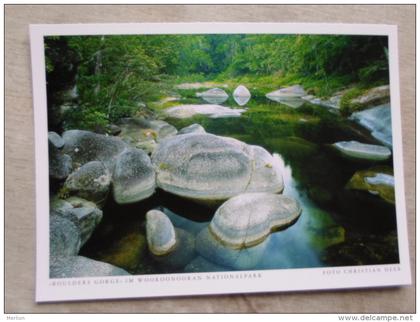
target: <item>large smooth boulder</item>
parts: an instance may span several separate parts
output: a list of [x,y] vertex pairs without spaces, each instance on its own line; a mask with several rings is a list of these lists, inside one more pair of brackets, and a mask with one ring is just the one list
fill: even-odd
[[69,175],[64,184],[64,189],[72,195],[76,195],[80,197],[94,202],[99,205],[103,204],[109,191],[111,180],[111,174],[101,161],[92,161],[85,164]]
[[383,105],[377,106],[360,112],[356,112],[351,115],[349,119],[353,120],[362,126],[370,131],[372,136],[380,142],[388,147],[392,148],[392,134],[391,113],[391,109],[389,104],[385,104]]
[[128,272],[120,268],[107,263],[102,262],[91,259],[81,256],[72,256],[70,257],[65,257],[53,258],[50,264],[50,278],[60,278],[83,277],[94,277],[113,276],[117,276],[130,275]]
[[234,91],[233,93],[233,97],[236,103],[241,106],[245,105],[250,99],[251,98],[251,94],[247,88],[243,85],[239,85]]
[[81,246],[81,239],[80,232],[76,225],[69,219],[64,217],[57,213],[51,212],[49,223],[49,229],[50,257],[55,257],[72,256],[78,254]]
[[233,95],[234,96],[250,97],[251,95],[250,91],[243,85],[240,85],[234,90]]
[[199,104],[195,105],[191,104],[189,105],[180,105],[168,108],[163,112],[168,116],[174,118],[180,118],[180,119],[192,117],[196,115],[200,115],[207,116],[211,118],[234,117],[240,117],[242,113],[246,112],[246,109],[234,109],[227,107],[215,104]]
[[152,153],[159,141],[163,139],[177,134],[176,128],[164,121],[158,120],[149,120],[139,117],[134,117],[130,118],[124,118],[120,120],[118,124],[121,129],[121,133],[119,135],[122,139],[132,147],[141,149],[148,153]]
[[63,148],[63,152],[69,155],[72,159],[74,168],[80,167],[82,165],[91,161],[100,161],[110,169],[113,167],[116,157],[128,146],[121,139],[111,136],[102,135],[87,131],[79,130],[70,130],[63,133],[63,139],[65,143]]
[[135,149],[129,149],[119,155],[116,161],[112,179],[113,187],[113,193],[115,201],[120,204],[125,204],[137,202],[147,198],[153,194],[156,186],[155,173],[149,157],[143,150]]
[[269,234],[273,231],[286,228],[296,221],[301,212],[301,207],[293,198],[278,194],[262,193],[249,193],[239,195],[228,200],[218,208],[209,226],[210,232],[219,240],[224,244],[233,248],[239,249],[256,245],[264,241]]
[[293,85],[295,86],[286,87],[266,94],[266,97],[271,100],[275,101],[293,108],[298,108],[304,104],[302,97],[306,96],[307,94],[303,88],[299,85]]
[[65,199],[65,202],[69,204],[74,208],[82,208],[80,207],[89,208],[98,208],[98,207],[95,203],[79,197],[75,196],[72,196]]
[[174,227],[168,217],[162,212],[158,210],[150,210],[146,215],[146,236],[149,249],[151,253],[157,256],[161,256],[166,255],[173,251],[175,247],[176,243],[176,238],[175,231]]
[[72,222],[77,229],[80,237],[80,247],[86,243],[102,219],[103,213],[94,203],[78,197],[73,196],[65,200],[56,197],[51,200],[50,206],[51,212],[55,215],[60,216]]
[[198,93],[196,93],[196,96],[202,98],[209,103],[214,104],[220,104],[224,102],[228,99],[229,95],[223,90],[219,88],[214,88],[204,92]]
[[300,98],[307,95],[306,91],[304,90],[302,86],[298,85],[293,85],[295,86],[286,87],[266,94],[266,97],[270,99],[273,98],[279,97],[286,98]]
[[97,208],[85,207],[80,207],[78,208],[74,208],[67,211],[62,215],[66,218],[70,220],[74,223],[78,230],[80,235],[81,243],[81,247],[88,241],[92,234],[95,229],[102,219],[103,215],[101,210]]
[[220,202],[244,192],[270,192],[277,193],[283,191],[283,182],[279,160],[262,148],[248,145],[235,139],[208,134],[185,134],[176,136],[161,143],[152,156],[152,162],[155,167],[157,175],[157,185],[164,190],[179,196],[206,203]]
[[178,131],[178,135],[183,134],[187,134],[192,133],[199,134],[206,133],[205,129],[199,124],[195,123],[189,126],[185,127]]
[[64,141],[56,132],[50,131],[48,133],[48,138],[49,142],[51,142],[57,149],[61,149],[64,145]]
[[65,154],[60,150],[56,147],[55,143],[53,143],[49,139],[49,175],[51,178],[60,180],[64,179],[71,173],[72,169],[72,159],[69,155]]
[[332,146],[346,156],[356,159],[375,161],[383,161],[388,160],[391,156],[391,152],[389,148],[383,146],[370,144],[361,143],[357,141],[342,141],[340,142],[335,142]]
[[351,104],[365,107],[368,106],[374,106],[379,104],[383,104],[389,102],[390,96],[390,86],[388,85],[385,85],[376,87],[370,89],[362,95],[358,97],[351,100]]

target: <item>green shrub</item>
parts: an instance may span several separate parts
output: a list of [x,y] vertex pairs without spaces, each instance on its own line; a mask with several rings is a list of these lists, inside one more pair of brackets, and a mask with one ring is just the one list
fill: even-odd
[[366,91],[362,89],[356,87],[349,90],[345,93],[341,99],[340,104],[340,113],[345,116],[347,116],[360,109],[361,108],[360,104],[352,103],[351,101],[355,98],[360,96]]

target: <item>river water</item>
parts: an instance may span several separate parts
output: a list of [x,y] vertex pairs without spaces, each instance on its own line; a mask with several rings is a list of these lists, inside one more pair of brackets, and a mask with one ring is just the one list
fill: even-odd
[[[368,192],[348,189],[346,185],[355,172],[377,166],[392,168],[392,161],[376,164],[345,159],[334,151],[330,145],[335,142],[345,140],[357,140],[367,143],[374,143],[367,133],[343,117],[324,108],[306,103],[299,107],[292,107],[260,97],[254,97],[246,104],[247,110],[241,117],[221,118],[214,119],[202,116],[185,119],[169,118],[165,120],[179,129],[194,123],[200,123],[209,133],[236,138],[247,143],[262,146],[271,153],[278,153],[281,157],[285,187],[283,194],[294,197],[304,209],[299,219],[293,226],[270,235],[254,269],[273,269],[397,263],[399,259],[396,231],[395,206]],[[104,219],[90,240],[81,251],[82,255],[116,264],[125,265],[125,269],[135,274],[149,273],[223,270],[235,270],[212,258],[204,258],[196,252],[192,258],[202,265],[195,265],[193,271],[190,265],[172,266],[151,257],[145,250],[145,230],[144,215],[148,210],[158,207],[166,207],[174,225],[190,232],[193,236],[210,222],[215,210],[171,195],[159,190],[154,196],[137,204],[124,206],[116,205],[110,197],[104,209]],[[179,100],[180,104],[201,104],[205,102],[197,98]],[[233,108],[242,108],[231,98],[222,104]],[[144,237],[138,239],[138,233]]]

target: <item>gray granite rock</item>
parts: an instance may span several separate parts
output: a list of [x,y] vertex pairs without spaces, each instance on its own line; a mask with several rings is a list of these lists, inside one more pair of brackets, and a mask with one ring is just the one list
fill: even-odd
[[73,222],[69,219],[64,217],[60,214],[51,211],[49,225],[50,257],[57,257],[72,256],[78,254],[81,246],[81,238],[79,230]]
[[102,211],[93,203],[78,197],[71,197],[65,200],[59,199],[56,197],[51,200],[51,211],[54,215],[62,217],[72,222],[77,229],[80,237],[80,247],[84,245],[90,237],[95,229],[102,219]]
[[116,161],[112,179],[113,185],[113,193],[115,201],[120,204],[126,204],[140,201],[149,197],[154,193],[156,185],[155,173],[149,157],[143,150],[135,149],[128,149],[119,155]]
[[183,134],[187,134],[192,133],[199,134],[206,133],[205,129],[199,124],[195,123],[188,126],[178,131],[178,135]]
[[300,98],[307,95],[307,94],[301,85],[295,85],[293,86],[286,87],[266,94],[267,99],[268,98],[280,97],[287,98],[296,97],[300,97]]
[[64,145],[64,141],[61,137],[61,136],[56,133],[57,132],[49,131],[48,134],[48,138],[49,142],[51,142],[57,149],[61,149]]
[[98,134],[92,132],[79,130],[70,130],[63,133],[63,139],[65,143],[63,148],[63,152],[69,155],[72,159],[74,168],[79,167],[91,161],[100,161],[111,170],[116,158],[127,146],[120,138]]
[[98,207],[95,203],[79,197],[75,196],[72,196],[65,199],[65,202],[69,204],[74,208],[79,208],[83,207],[88,208],[98,208]]
[[365,106],[365,107],[370,106],[374,106],[379,104],[383,104],[387,102],[389,102],[390,96],[390,89],[389,85],[384,85],[376,87],[375,87],[368,90],[367,92],[360,96],[351,100],[351,104]]
[[243,106],[250,100],[251,96],[251,94],[247,88],[243,85],[239,85],[234,91],[233,93],[233,97],[235,101],[238,105]]
[[134,117],[132,118],[124,118],[119,121],[119,127],[121,128],[121,132],[119,135],[122,139],[132,147],[141,149],[148,153],[152,153],[159,141],[170,136],[176,135],[177,131],[176,128],[166,122],[159,120],[149,120],[139,117]]
[[157,173],[157,186],[171,193],[194,200],[206,203],[219,202],[244,192],[281,192],[283,188],[282,176],[279,164],[275,157],[271,156],[262,148],[250,146],[235,139],[208,134],[185,134],[176,136],[161,143],[151,157]]
[[233,248],[240,249],[258,244],[264,241],[272,231],[286,228],[295,222],[301,213],[301,207],[293,198],[282,195],[267,193],[248,193],[241,194],[228,200],[218,208],[209,226],[210,232],[223,244]]
[[214,88],[208,90],[204,92],[196,93],[196,96],[202,98],[206,101],[212,104],[220,104],[224,102],[228,99],[229,95],[223,90],[219,88]]
[[176,236],[174,227],[168,217],[162,212],[158,210],[150,210],[146,215],[146,236],[149,249],[151,253],[157,256],[167,255],[174,250],[176,243]]
[[64,189],[68,191],[69,193],[94,202],[98,205],[103,205],[109,190],[111,181],[111,174],[101,161],[92,161],[85,164],[69,175],[64,184]]
[[344,155],[356,159],[375,161],[383,161],[388,160],[391,156],[391,152],[389,148],[383,146],[370,144],[361,143],[357,141],[343,141],[339,142],[333,143],[333,147],[342,153]]
[[80,207],[78,208],[74,208],[67,211],[63,214],[66,218],[72,221],[76,226],[80,234],[81,246],[82,246],[88,241],[95,229],[102,219],[103,215],[101,210],[97,208],[85,207]]
[[50,262],[50,278],[60,278],[83,277],[92,277],[115,276],[131,275],[124,270],[120,268],[107,263],[102,262],[91,259],[81,256],[72,256],[70,257],[62,257],[52,258]]
[[180,119],[192,117],[196,115],[202,115],[207,116],[211,118],[236,117],[240,117],[242,113],[246,112],[246,109],[234,109],[227,107],[215,104],[191,104],[187,105],[183,105],[173,106],[163,111],[168,116],[174,118],[180,118]]
[[370,131],[372,136],[380,142],[390,148],[392,148],[392,134],[391,113],[391,109],[389,104],[384,104],[360,112],[356,112],[351,115],[349,119],[353,120],[362,126]]
[[60,180],[64,179],[69,175],[72,170],[72,159],[69,155],[65,154],[60,150],[49,140],[49,175],[51,178]]

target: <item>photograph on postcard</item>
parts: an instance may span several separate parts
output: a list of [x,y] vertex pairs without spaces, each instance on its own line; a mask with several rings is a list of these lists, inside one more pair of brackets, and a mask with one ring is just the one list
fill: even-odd
[[392,116],[399,112],[399,106],[391,105],[389,35],[282,33],[230,33],[131,34],[43,35],[46,104],[48,131],[49,221],[48,279],[204,273],[282,271],[317,268],[369,267],[373,265],[397,265],[401,264],[399,243],[407,236],[399,236],[396,203],[396,191],[394,147]]

